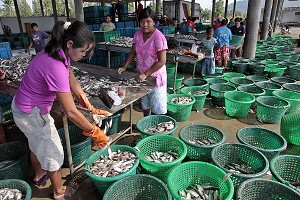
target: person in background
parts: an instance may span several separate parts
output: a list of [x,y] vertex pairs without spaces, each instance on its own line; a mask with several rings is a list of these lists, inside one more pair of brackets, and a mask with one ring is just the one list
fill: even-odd
[[106,18],[106,22],[103,22],[100,27],[100,31],[112,31],[116,28],[115,27],[114,23],[111,22],[111,16],[107,15]]
[[110,14],[111,18],[111,20],[114,24],[115,20],[116,8],[116,2],[113,1],[111,4]]
[[163,18],[160,23],[161,26],[168,26],[169,24],[169,22],[167,18],[167,15],[163,15]]
[[167,75],[165,63],[166,63],[166,51],[168,48],[166,39],[164,35],[154,26],[157,19],[156,13],[149,8],[144,8],[139,17],[139,22],[141,29],[136,32],[133,39],[133,45],[130,53],[128,58],[123,67],[118,69],[118,73],[122,73],[131,63],[137,56],[137,61],[136,63],[138,76],[138,80],[141,82],[145,81],[148,76],[156,77],[156,88],[153,89],[152,92],[141,98],[141,102],[144,115],[145,116],[152,114],[167,114],[167,94],[166,89]]
[[122,3],[122,0],[118,0],[118,3],[116,5],[116,12],[118,16],[118,21],[123,21],[124,15],[124,7]]
[[217,17],[216,24],[215,22],[213,29],[214,27],[214,31],[215,30],[220,27],[222,26],[221,23],[223,19],[224,18],[219,17],[218,19]]
[[213,53],[214,47],[217,43],[216,39],[213,37],[214,33],[214,31],[213,27],[207,27],[206,30],[206,38],[202,39],[201,42],[201,46],[203,46],[203,47],[211,50],[211,54],[204,57],[206,58],[202,61],[202,70],[201,68],[202,75],[207,75],[214,74],[215,72],[215,64],[214,51]]
[[194,22],[191,17],[188,17],[187,20],[186,26],[191,26],[192,27],[192,31],[196,30],[195,29],[195,25]]
[[[235,25],[230,28],[232,35],[242,36],[244,39],[245,35],[245,27],[241,25],[241,22],[239,18],[235,18],[234,23],[235,21]],[[241,57],[242,55],[242,42],[241,45],[237,48],[239,49],[232,49],[231,53],[231,57],[234,58],[235,56],[237,57]]]
[[43,50],[46,44],[45,43],[45,39],[47,39],[50,35],[45,32],[41,31],[39,31],[38,25],[36,23],[32,23],[31,26],[31,27],[33,30],[33,31],[30,36],[30,42],[29,49],[31,49],[33,45],[35,45],[34,46],[36,53],[37,54]]
[[136,11],[137,18],[137,20],[139,16],[141,11],[143,10],[143,6],[141,2],[141,0],[138,0],[138,7]]
[[234,19],[232,18],[231,17],[230,21],[227,26],[229,29],[233,26],[235,25]]
[[187,20],[184,16],[182,19],[181,25],[180,23],[180,28],[182,26],[186,26]]
[[179,32],[180,30],[180,28],[178,22],[176,18],[173,18],[172,21],[172,26],[175,26],[175,33]]
[[99,127],[89,122],[85,117],[76,107],[71,92],[77,97],[80,104],[95,114],[110,116],[109,112],[97,109],[90,103],[81,87],[77,81],[71,67],[70,61],[79,61],[88,54],[95,46],[95,38],[92,32],[84,22],[76,21],[72,23],[69,22],[57,21],[53,27],[51,39],[43,51],[32,59],[22,79],[12,103],[12,111],[14,120],[16,124],[28,139],[29,147],[31,152],[30,157],[35,173],[33,180],[34,184],[39,187],[44,185],[49,175],[54,191],[53,198],[56,200],[64,199],[75,193],[78,185],[63,186],[62,181],[61,167],[64,160],[64,154],[62,144],[50,112],[54,100],[57,99],[66,115],[76,126],[83,130],[83,134],[92,138],[97,146],[102,147],[107,146],[109,138],[101,131]]
[[226,18],[222,20],[221,24],[222,26],[216,29],[214,33],[214,38],[216,38],[217,42],[217,44],[214,49],[214,52],[215,58],[217,61],[219,67],[224,66],[224,69],[226,69],[227,65],[227,61],[229,58],[229,41],[231,40],[232,36],[231,30],[227,28],[227,25],[228,21]]

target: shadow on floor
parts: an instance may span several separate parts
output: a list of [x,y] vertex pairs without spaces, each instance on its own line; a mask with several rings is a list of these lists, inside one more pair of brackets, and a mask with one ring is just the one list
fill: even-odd
[[284,154],[288,154],[293,155],[300,156],[300,146],[289,144],[288,145],[286,150],[281,153]]
[[217,107],[215,108],[209,108],[203,111],[204,115],[210,118],[218,120],[228,120],[233,119],[227,115],[226,116],[225,109]]
[[244,118],[237,118],[238,121],[245,124],[250,125],[260,125],[264,124],[256,119],[256,114],[254,113],[248,113],[248,115]]

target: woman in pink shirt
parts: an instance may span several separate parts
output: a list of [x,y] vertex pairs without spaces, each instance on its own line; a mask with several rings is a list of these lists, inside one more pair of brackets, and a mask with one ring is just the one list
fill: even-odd
[[130,53],[128,58],[123,67],[118,69],[118,73],[122,73],[131,64],[133,60],[137,57],[136,68],[138,74],[138,78],[141,82],[145,80],[148,76],[156,77],[156,88],[149,94],[143,97],[142,98],[142,107],[145,117],[151,114],[166,114],[167,110],[166,95],[166,87],[167,75],[165,63],[166,63],[166,58],[167,42],[165,37],[160,31],[155,28],[155,24],[157,20],[156,14],[149,8],[144,8],[141,12],[139,16],[139,21],[141,30],[137,31],[133,39],[133,45]]
[[14,120],[17,125],[27,138],[31,152],[30,157],[35,173],[33,181],[36,186],[43,186],[48,176],[53,186],[54,194],[54,200],[63,199],[74,192],[74,188],[63,186],[61,178],[61,168],[64,159],[63,148],[57,131],[50,113],[53,101],[57,98],[62,108],[67,116],[72,122],[83,130],[83,134],[92,137],[96,145],[103,147],[107,145],[108,137],[96,126],[92,124],[86,119],[82,113],[78,111],[75,105],[72,94],[76,95],[79,101],[82,106],[89,109],[94,113],[109,116],[108,112],[97,109],[92,106],[87,99],[85,94],[75,78],[70,65],[70,60],[77,61],[83,58],[95,45],[95,37],[84,22],[77,21],[73,23],[68,22],[58,21],[53,27],[51,39],[47,45],[30,63],[24,75],[12,104],[12,109]]

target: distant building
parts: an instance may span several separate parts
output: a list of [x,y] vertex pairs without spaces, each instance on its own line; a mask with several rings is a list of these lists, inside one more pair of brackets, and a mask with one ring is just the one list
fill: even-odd
[[300,0],[284,0],[282,14],[279,18],[281,22],[282,23],[286,23],[290,22],[294,23],[298,23],[299,26],[300,22]]

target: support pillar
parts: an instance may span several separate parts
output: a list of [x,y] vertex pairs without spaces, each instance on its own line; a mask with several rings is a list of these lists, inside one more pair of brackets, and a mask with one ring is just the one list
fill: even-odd
[[58,18],[56,6],[56,0],[52,0],[53,13],[55,24],[58,20]]
[[161,0],[156,0],[156,14],[158,15],[163,14],[165,13],[161,13]]
[[65,0],[65,6],[67,18],[67,21],[71,20],[70,19],[69,11],[68,0]]
[[191,16],[194,17],[195,15],[195,0],[192,0],[191,3]]
[[254,58],[255,56],[256,47],[257,41],[257,36],[259,25],[260,18],[261,12],[261,1],[259,0],[252,0],[248,2],[247,18],[247,22],[245,39],[243,51],[243,57],[250,58]]
[[236,0],[234,0],[233,11],[233,19],[235,19],[236,5]]
[[228,0],[226,0],[225,3],[225,7],[224,18],[227,18],[228,6]]
[[20,14],[17,0],[13,0],[14,4],[17,17],[19,27],[20,33],[23,33],[23,30],[21,18]]
[[266,0],[265,2],[264,9],[263,20],[261,33],[260,38],[262,40],[266,40],[268,36],[268,32],[270,20],[271,15],[272,7],[273,0]]
[[214,24],[215,10],[215,8],[216,0],[212,0],[212,14],[211,23],[212,27]]
[[272,7],[270,20],[272,27],[273,27],[275,20],[276,13],[278,2],[280,0],[273,0],[273,4]]
[[75,12],[76,20],[78,21],[82,21],[83,23],[84,19],[83,8],[83,4],[82,0],[74,0]]
[[275,20],[273,26],[273,34],[276,30],[276,28],[279,23],[279,19],[283,4],[284,0],[278,0],[277,8],[276,11]]
[[44,11],[43,4],[42,0],[39,0],[41,11],[42,16],[44,17]]

